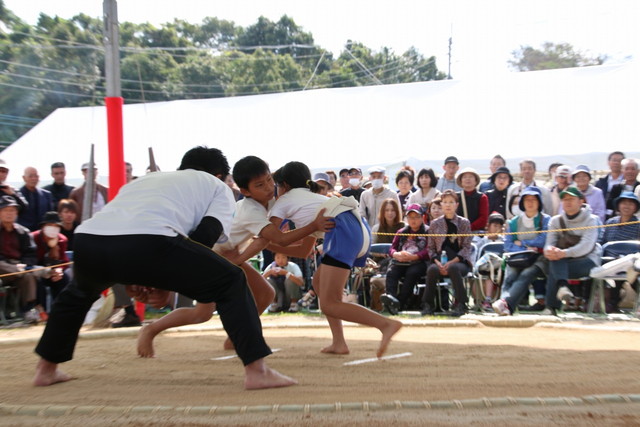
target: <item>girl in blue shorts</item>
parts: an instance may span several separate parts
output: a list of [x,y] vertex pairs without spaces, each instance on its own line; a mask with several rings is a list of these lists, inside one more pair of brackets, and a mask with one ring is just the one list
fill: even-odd
[[313,287],[318,296],[322,311],[326,316],[330,326],[333,338],[331,345],[320,350],[325,353],[340,354],[349,354],[349,349],[344,339],[342,320],[358,323],[378,328],[383,336],[376,356],[381,357],[386,350],[392,337],[402,326],[401,322],[387,318],[357,304],[343,302],[344,287],[353,266],[364,266],[370,244],[370,231],[365,219],[361,218],[358,212],[358,202],[352,197],[327,197],[317,194],[317,184],[311,180],[311,173],[305,164],[298,162],[289,162],[273,174],[277,187],[278,197],[270,213],[270,220],[278,228],[284,219],[290,220],[299,228],[314,220],[319,209],[325,209],[324,216],[335,217],[335,228],[324,234],[323,255],[321,263],[313,278]]

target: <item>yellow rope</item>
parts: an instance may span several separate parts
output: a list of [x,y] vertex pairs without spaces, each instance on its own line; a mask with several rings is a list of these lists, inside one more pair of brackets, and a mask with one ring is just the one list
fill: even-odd
[[634,221],[622,223],[609,224],[590,226],[549,230],[535,230],[523,232],[511,232],[489,233],[478,233],[456,234],[422,234],[400,233],[388,233],[372,232],[372,234],[377,235],[396,236],[394,235],[405,236],[420,236],[443,237],[461,237],[476,236],[480,237],[485,236],[508,235],[525,234],[539,233],[560,232],[576,230],[582,230],[629,225],[640,224],[640,220],[638,221]]
[[14,272],[2,274],[0,274],[0,278],[16,275],[19,275],[47,269],[51,269],[65,266],[74,264],[72,263],[74,262],[66,262],[68,263],[64,263],[55,265],[41,267],[28,270]]

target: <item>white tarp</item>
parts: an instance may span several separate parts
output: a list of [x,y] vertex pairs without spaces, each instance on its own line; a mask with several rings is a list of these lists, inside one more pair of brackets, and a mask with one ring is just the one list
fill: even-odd
[[[429,166],[440,172],[443,159],[450,154],[458,156],[463,166],[474,166],[481,172],[487,172],[489,158],[498,153],[509,160],[511,170],[517,170],[517,162],[524,158],[541,159],[539,169],[544,170],[553,158],[570,164],[585,163],[596,169],[606,168],[606,153],[619,149],[632,155],[639,151],[640,73],[635,63],[499,75],[491,81],[439,81],[409,84],[314,90],[267,95],[124,105],[124,158],[134,165],[134,174],[142,174],[148,165],[148,147],[153,147],[157,164],[164,170],[174,170],[186,150],[198,144],[221,148],[232,164],[245,155],[253,154],[267,160],[274,169],[291,160],[301,161],[316,169],[378,164],[393,166],[407,160],[414,167]],[[90,143],[95,143],[95,160],[103,177],[107,174],[108,156],[105,107],[101,107],[60,108],[0,154],[11,167],[9,181],[20,181],[24,167],[33,166],[39,169],[42,181],[48,182],[49,165],[56,160],[66,162],[69,179],[81,178],[80,165],[88,160]]]

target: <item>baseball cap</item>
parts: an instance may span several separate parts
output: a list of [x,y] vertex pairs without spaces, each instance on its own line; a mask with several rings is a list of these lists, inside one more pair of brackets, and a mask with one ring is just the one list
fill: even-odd
[[386,171],[386,169],[384,167],[380,166],[373,166],[369,168],[368,171],[369,174],[374,173],[383,173],[383,175]]
[[562,165],[557,167],[555,174],[556,176],[565,177],[570,177],[572,171],[570,166],[566,165]]
[[559,194],[560,199],[562,199],[567,195],[573,196],[576,197],[583,199],[584,197],[581,191],[575,186],[569,186]]
[[328,183],[330,182],[330,178],[328,174],[321,172],[314,174],[313,179],[314,182],[320,181],[320,180],[324,181]]
[[459,164],[457,157],[453,156],[449,156],[445,159],[444,164],[446,164],[452,162]]
[[424,214],[423,213],[422,207],[418,204],[416,204],[414,203],[407,206],[406,210],[406,214],[408,214],[410,212],[414,212],[419,214],[420,215]]

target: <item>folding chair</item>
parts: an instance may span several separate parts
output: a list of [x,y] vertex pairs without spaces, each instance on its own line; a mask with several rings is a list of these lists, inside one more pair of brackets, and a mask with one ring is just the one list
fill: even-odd
[[[606,275],[596,274],[594,278],[594,270],[599,271],[596,269],[592,270],[591,278],[593,279],[588,308],[588,314],[593,314],[596,294],[598,298],[600,313],[606,314],[605,295],[605,280],[626,280],[628,267],[624,267],[622,270],[609,272]],[[640,253],[640,241],[636,240],[628,241],[614,241],[605,243],[602,247],[602,261],[603,267],[610,262],[630,254]],[[638,301],[635,302],[634,314],[637,311]]]
[[[465,279],[469,297],[473,298],[474,304],[472,308],[475,310],[481,310],[481,304],[486,296],[484,289],[483,282],[484,275],[476,271],[471,271]],[[477,254],[475,260],[478,260],[487,253],[493,253],[501,257],[504,252],[504,242],[500,241],[486,243]],[[498,290],[501,283],[498,283]],[[501,273],[499,281],[501,282]],[[480,298],[475,298],[476,295]]]

